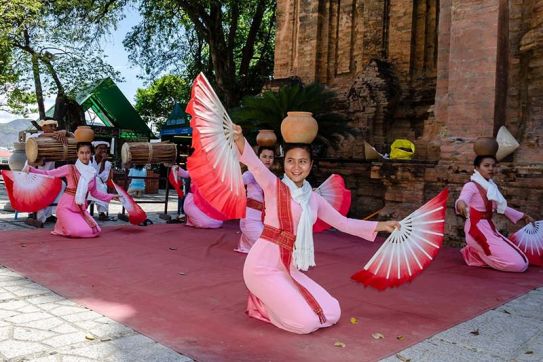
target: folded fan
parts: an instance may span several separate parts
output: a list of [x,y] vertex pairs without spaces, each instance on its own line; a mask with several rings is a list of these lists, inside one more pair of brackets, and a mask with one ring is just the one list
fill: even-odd
[[[339,174],[333,174],[325,180],[325,181],[314,191],[323,197],[328,203],[343,215],[345,216],[349,211],[351,203],[351,192],[345,186],[344,180]],[[313,226],[313,232],[322,232],[332,227],[318,218],[316,222]]]
[[177,193],[179,198],[183,197],[184,195],[183,189],[182,186],[182,182],[179,177],[176,167],[171,167],[168,175],[168,179],[171,186],[175,189]]
[[543,220],[528,224],[510,236],[509,239],[519,247],[526,255],[531,265],[543,266]]
[[119,196],[119,200],[123,206],[127,211],[130,223],[136,225],[140,224],[147,220],[147,216],[145,212],[134,200],[124,189],[111,180],[108,181],[115,189]]
[[204,75],[200,73],[193,83],[191,98],[187,107],[187,112],[192,115],[191,124],[193,131],[193,147],[195,151],[188,159],[187,166],[191,175],[192,183],[196,184],[203,198],[216,210],[232,219],[244,217],[246,204],[246,196],[239,162],[238,151],[234,141],[234,126],[225,109]]
[[60,178],[33,173],[28,173],[24,172],[3,170],[1,173],[3,177],[10,202],[13,208],[20,212],[36,212],[47,207],[52,204],[58,195],[62,188],[62,182]]
[[446,206],[448,190],[444,189],[435,197],[400,222],[401,228],[395,231],[389,236],[363,269],[354,274],[351,278],[366,285],[381,290],[391,287],[396,287],[406,282],[411,281],[430,264],[437,254],[443,242]]

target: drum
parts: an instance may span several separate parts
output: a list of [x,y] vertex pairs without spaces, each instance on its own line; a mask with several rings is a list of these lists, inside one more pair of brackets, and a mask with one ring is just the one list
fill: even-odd
[[177,149],[176,144],[167,142],[157,143],[135,142],[128,142],[123,144],[121,151],[122,164],[127,165],[163,164],[169,165],[171,164],[175,164],[177,156]]
[[77,159],[77,141],[73,138],[66,138],[67,142],[67,146],[51,137],[34,137],[36,138],[31,138],[26,141],[25,150],[28,162],[34,164],[43,161],[73,161]]

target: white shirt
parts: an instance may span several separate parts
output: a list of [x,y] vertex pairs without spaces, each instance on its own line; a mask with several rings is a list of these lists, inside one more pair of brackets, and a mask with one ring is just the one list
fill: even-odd
[[90,164],[96,169],[98,178],[100,178],[103,183],[106,183],[109,177],[112,165],[111,162],[106,160],[105,163],[104,169],[100,174],[100,163],[96,162],[95,156],[94,155],[91,159]]

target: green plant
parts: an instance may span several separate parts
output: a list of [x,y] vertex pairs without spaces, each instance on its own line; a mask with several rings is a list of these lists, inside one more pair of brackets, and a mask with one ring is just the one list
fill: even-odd
[[326,89],[322,84],[314,83],[304,87],[298,84],[283,86],[277,91],[267,91],[257,96],[250,96],[243,98],[240,106],[231,112],[234,121],[242,126],[249,140],[254,141],[259,129],[273,129],[280,138],[280,128],[282,120],[286,117],[288,111],[301,111],[312,112],[319,126],[319,130],[315,143],[322,148],[322,146],[337,148],[339,136],[356,135],[356,130],[347,124],[348,120],[342,115],[336,112],[330,111],[332,103],[335,99],[335,93]]

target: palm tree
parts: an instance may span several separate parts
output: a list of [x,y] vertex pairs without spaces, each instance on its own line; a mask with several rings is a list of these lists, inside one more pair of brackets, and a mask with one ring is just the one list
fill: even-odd
[[318,135],[315,141],[317,148],[325,149],[329,146],[337,149],[339,136],[356,135],[356,130],[347,124],[348,120],[339,113],[330,111],[331,105],[335,98],[335,93],[326,89],[322,84],[314,83],[304,87],[298,84],[283,86],[277,91],[267,91],[257,96],[249,96],[242,99],[240,107],[232,111],[232,118],[242,126],[249,140],[254,141],[259,129],[271,129],[280,136],[280,128],[282,120],[286,117],[288,111],[301,111],[312,112],[319,126]]

